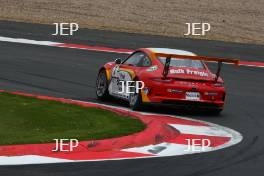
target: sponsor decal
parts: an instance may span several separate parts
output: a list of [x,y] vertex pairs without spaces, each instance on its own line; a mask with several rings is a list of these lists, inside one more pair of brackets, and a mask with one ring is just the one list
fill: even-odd
[[124,80],[126,76],[125,74],[121,72],[119,75],[122,80]]
[[149,67],[149,68],[145,71],[150,72],[154,71],[158,69],[158,66],[157,65]]
[[199,76],[204,77],[208,77],[208,73],[203,71],[196,71],[188,69],[170,69],[170,74],[186,74]]
[[182,69],[170,69],[170,74],[185,74],[185,71]]

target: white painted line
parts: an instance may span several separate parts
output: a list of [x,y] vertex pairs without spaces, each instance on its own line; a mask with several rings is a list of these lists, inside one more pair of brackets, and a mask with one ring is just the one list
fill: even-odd
[[[73,44],[61,43],[49,41],[40,41],[28,39],[18,38],[13,38],[0,36],[0,41],[16,43],[27,44],[37,45],[48,46],[58,47],[65,48],[77,49],[93,51],[105,52],[118,53],[126,54],[130,54],[134,51],[131,50],[127,51],[122,51],[128,49],[119,49],[104,47],[93,46],[83,45],[78,45],[74,46]],[[247,63],[243,63],[243,61],[238,65],[242,66],[255,67],[264,68],[264,62],[257,62],[248,61]],[[226,63],[224,64],[228,64],[230,63]],[[251,63],[253,64],[248,64]]]
[[4,156],[0,156],[0,165],[17,165],[34,164],[38,164],[57,163],[68,162],[72,162],[72,160],[61,159],[48,157],[33,155],[27,155],[23,156],[9,156],[11,157]]
[[264,66],[256,65],[252,65],[244,64],[240,64],[240,66],[254,67],[264,68]]
[[220,128],[212,126],[193,126],[189,125],[175,124],[168,124],[178,130],[182,133],[187,134],[204,135],[209,136],[226,137],[232,137],[232,134],[231,134],[226,131],[220,129]]
[[27,39],[17,38],[1,37],[0,35],[0,41],[8,42],[17,43],[26,44],[39,45],[50,46],[59,44],[63,44],[62,43],[47,41],[39,41]]
[[137,147],[133,148],[125,149],[123,151],[140,153],[147,154],[154,154],[160,156],[176,156],[190,154],[206,152],[212,151],[213,149],[213,147],[206,147],[202,148],[201,146],[195,146],[195,150],[189,150],[188,145],[181,144],[167,143],[163,143],[156,145],[152,145],[141,147]]

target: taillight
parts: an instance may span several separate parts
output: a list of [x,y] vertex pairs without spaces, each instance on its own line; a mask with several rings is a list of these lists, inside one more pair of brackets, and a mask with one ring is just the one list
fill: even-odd
[[174,79],[166,78],[150,78],[151,80],[159,82],[171,83],[173,80]]

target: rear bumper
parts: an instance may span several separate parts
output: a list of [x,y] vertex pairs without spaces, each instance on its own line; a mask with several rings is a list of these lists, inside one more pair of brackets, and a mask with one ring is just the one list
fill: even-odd
[[[212,109],[224,109],[225,94],[226,96],[224,87],[215,87],[210,83],[204,82],[182,81],[176,81],[173,83],[161,83],[152,81],[145,85],[145,87],[149,91],[142,91],[142,101],[145,103],[156,104],[177,106],[184,107],[188,107]],[[187,96],[186,92],[191,93],[199,93],[199,97],[197,100],[193,100],[188,97]]]
[[162,99],[159,101],[150,102],[146,103],[145,101],[145,104],[156,105],[161,105],[174,107],[187,108],[196,109],[194,108],[203,109],[217,109],[222,110],[224,107],[224,102],[222,101],[204,101],[206,100],[196,101],[185,100],[175,99]]
[[224,108],[224,104],[222,103],[203,102],[195,101],[189,101],[173,100],[163,100],[161,103],[161,104],[173,106],[180,107],[194,108],[209,109],[222,109]]

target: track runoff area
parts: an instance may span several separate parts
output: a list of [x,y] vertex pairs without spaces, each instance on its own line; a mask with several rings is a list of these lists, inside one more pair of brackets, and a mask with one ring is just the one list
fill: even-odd
[[[129,114],[140,120],[147,125],[147,129],[141,133],[122,138],[110,139],[95,141],[57,141],[53,144],[47,144],[4,146],[0,146],[0,165],[10,165],[33,164],[71,162],[112,160],[141,158],[154,157],[173,156],[205,152],[222,149],[237,144],[243,139],[240,133],[228,128],[207,122],[186,118],[166,115],[135,112],[125,108],[110,106],[99,104],[66,99],[27,94],[15,92],[9,92],[11,93],[43,99],[47,99],[67,103],[74,104],[78,106],[95,107],[123,114]],[[133,50],[119,48],[99,47],[95,46],[61,43],[49,41],[41,41],[17,38],[4,37],[0,37],[0,41],[34,45],[69,48],[103,52],[109,52],[130,54]],[[264,67],[264,63],[260,62],[253,62],[241,61],[237,64],[244,66],[257,67]],[[54,151],[54,147],[61,149],[58,151]],[[142,144],[142,140],[147,142]],[[114,143],[119,145],[112,145]]]
[[[7,93],[36,98],[42,100],[50,100],[85,107],[94,107],[114,112],[126,116],[128,115],[141,121],[146,125],[146,129],[141,132],[127,136],[109,139],[100,140],[80,141],[73,139],[58,139],[55,143],[39,144],[13,145],[0,146],[0,165],[15,165],[36,164],[59,163],[93,161],[118,160],[127,159],[150,158],[156,157],[175,156],[198,153],[208,152],[217,150],[232,146],[242,141],[242,135],[238,132],[226,127],[203,121],[187,118],[162,114],[156,114],[133,111],[127,108],[112,106],[101,104],[68,99],[29,94],[18,92],[9,92]],[[3,90],[0,92],[6,92]]]

